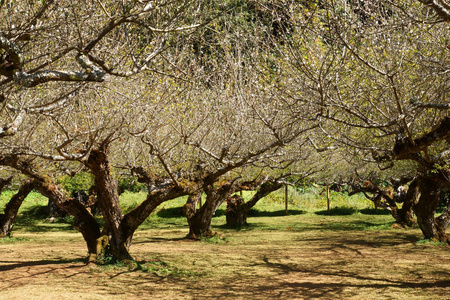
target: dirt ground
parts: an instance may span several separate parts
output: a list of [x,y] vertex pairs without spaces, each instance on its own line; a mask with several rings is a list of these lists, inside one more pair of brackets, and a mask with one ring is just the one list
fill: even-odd
[[25,239],[10,243],[0,243],[0,299],[223,299],[450,299],[450,248],[446,246],[417,245],[413,242],[421,238],[418,230],[356,231],[299,231],[287,229],[282,231],[231,231],[227,233],[227,240],[216,243],[183,239],[186,230],[150,230],[137,232],[130,252],[142,263],[154,266],[148,270],[133,270],[123,267],[86,265],[83,261],[86,256],[86,249],[80,233],[17,233],[14,237]]

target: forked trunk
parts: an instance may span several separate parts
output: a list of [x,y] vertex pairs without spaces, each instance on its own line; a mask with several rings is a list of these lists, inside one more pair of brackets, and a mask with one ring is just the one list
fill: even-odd
[[187,215],[189,227],[189,237],[194,238],[206,237],[210,237],[214,235],[214,233],[211,229],[211,222],[214,215],[217,209],[226,199],[233,191],[233,183],[230,184],[226,184],[216,189],[211,185],[207,185],[203,188],[206,194],[206,200],[202,207],[193,214]]
[[[349,196],[353,195],[359,192],[363,193],[365,197],[373,202],[376,208],[383,208],[389,211],[392,216],[395,220],[397,225],[403,227],[410,227],[415,224],[413,208],[414,203],[417,202],[418,192],[417,183],[417,179],[414,179],[410,185],[407,193],[395,193],[393,187],[383,188],[374,184],[370,181],[366,181],[363,186],[356,184],[352,185],[353,191],[349,192]],[[398,207],[398,203],[403,203],[401,208]]]
[[204,205],[192,216],[189,218],[188,216],[189,232],[189,237],[194,239],[202,237],[210,237],[214,235],[214,233],[211,229],[211,225],[212,217],[214,216],[215,212],[220,205],[224,201],[218,201],[218,199],[215,201],[206,201]]
[[249,201],[245,203],[244,199],[240,196],[236,195],[228,198],[227,203],[227,208],[226,215],[227,225],[231,227],[239,227],[247,225],[247,216],[250,211],[258,202],[260,200],[268,195],[284,186],[284,183],[273,180],[267,180],[259,187],[257,191]]

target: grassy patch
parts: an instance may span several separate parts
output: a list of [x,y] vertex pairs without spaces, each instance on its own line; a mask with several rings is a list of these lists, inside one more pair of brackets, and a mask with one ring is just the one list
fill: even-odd
[[180,267],[171,262],[167,262],[162,260],[158,258],[154,258],[142,260],[134,261],[129,260],[123,261],[105,258],[99,265],[92,266],[90,271],[102,273],[107,272],[140,272],[147,273],[163,278],[173,277],[178,278],[198,277],[203,275],[201,273],[186,269]]
[[151,259],[146,261],[142,261],[138,263],[137,269],[147,273],[151,273],[159,277],[199,277],[203,275],[203,274],[191,270],[185,269],[179,267],[163,261],[159,259]]
[[447,243],[438,241],[434,239],[423,239],[418,241],[414,243],[417,245],[436,246],[448,246],[448,244]]
[[0,238],[0,243],[4,244],[15,243],[19,242],[28,241],[28,239],[26,238],[20,238],[12,237],[13,236],[9,237]]

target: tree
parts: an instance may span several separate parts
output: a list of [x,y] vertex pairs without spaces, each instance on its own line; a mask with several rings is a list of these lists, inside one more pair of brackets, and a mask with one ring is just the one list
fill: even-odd
[[[294,114],[306,106],[313,107],[316,113],[311,118],[320,120],[320,126],[328,142],[324,140],[324,147],[331,141],[363,160],[378,164],[381,169],[389,168],[400,161],[411,161],[414,165],[408,176],[417,177],[420,196],[413,208],[425,238],[447,239],[444,226],[438,226],[434,216],[439,199],[436,195],[441,188],[449,185],[449,119],[447,115],[449,93],[448,50],[446,14],[446,1],[420,1],[430,7],[423,6],[419,1],[403,1],[399,2],[381,1],[375,3],[364,1],[322,1],[320,5],[312,4],[308,6],[291,3],[289,10],[293,26],[285,30],[285,44],[277,48],[282,59],[279,64],[283,71],[278,86],[279,95],[291,106]],[[444,213],[440,218],[446,219],[448,213]]]
[[[108,159],[111,142],[119,138],[131,120],[124,117],[131,115],[117,106],[127,102],[115,103],[121,93],[116,78],[128,77],[144,71],[152,71],[164,74],[175,68],[168,57],[162,57],[161,53],[172,47],[201,26],[197,21],[207,11],[199,9],[202,3],[193,1],[182,1],[154,3],[150,1],[138,1],[73,3],[48,0],[39,2],[0,3],[2,21],[0,37],[2,89],[2,119],[4,123],[0,130],[1,164],[17,169],[34,180],[39,190],[59,207],[75,217],[75,226],[83,233],[90,254],[99,254],[98,244],[103,241],[98,224],[86,208],[72,198],[51,179],[53,173],[74,165],[89,168],[94,175],[100,207],[106,224],[103,233],[110,242],[111,253],[120,259],[129,258],[128,249],[133,232],[151,211],[144,202],[139,209],[124,217],[118,203],[117,183]],[[106,99],[111,93],[116,95],[110,102]]]

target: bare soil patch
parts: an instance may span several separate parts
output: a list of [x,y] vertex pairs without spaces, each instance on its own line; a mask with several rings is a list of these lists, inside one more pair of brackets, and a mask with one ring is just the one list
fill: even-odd
[[12,243],[0,243],[0,299],[114,299],[118,298],[149,299],[225,299],[230,298],[245,299],[450,299],[450,263],[449,246],[417,245],[413,242],[420,238],[419,230],[312,230],[295,230],[288,228],[282,230],[226,231],[227,240],[214,243],[182,239],[187,234],[185,229],[149,230],[137,232],[130,252],[144,265],[154,266],[146,270],[130,269],[125,266],[97,266],[84,264],[86,249],[80,234],[63,232],[29,233],[17,233],[14,237],[26,239]]

